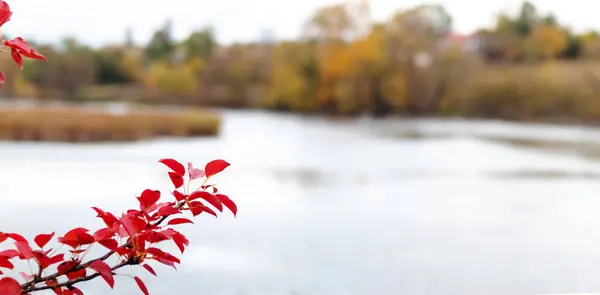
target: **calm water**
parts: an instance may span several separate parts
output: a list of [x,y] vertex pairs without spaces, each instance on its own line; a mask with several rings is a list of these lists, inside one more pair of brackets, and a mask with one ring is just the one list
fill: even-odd
[[[32,237],[35,233],[67,229],[67,225],[93,227],[100,224],[90,206],[97,206],[117,212],[136,205],[134,196],[148,186],[166,191],[170,188],[163,166],[155,162],[161,157],[171,157],[200,164],[215,158],[225,158],[233,165],[217,180],[222,190],[236,200],[240,209],[237,220],[227,213],[218,220],[204,216],[195,225],[183,227],[192,243],[178,271],[158,266],[159,280],[142,272],[152,295],[189,294],[257,295],[292,294],[336,295],[439,294],[528,294],[574,292],[600,292],[600,165],[594,153],[600,139],[599,132],[578,127],[549,127],[488,122],[368,120],[330,122],[275,114],[226,112],[223,136],[213,139],[158,140],[134,144],[104,145],[28,144],[0,143],[0,197],[0,223],[3,231],[20,231]],[[82,285],[87,294],[141,294],[130,277],[120,277],[113,292],[101,280]]]

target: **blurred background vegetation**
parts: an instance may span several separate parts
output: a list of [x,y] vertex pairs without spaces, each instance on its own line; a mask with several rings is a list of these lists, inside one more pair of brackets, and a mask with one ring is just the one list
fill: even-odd
[[[516,15],[500,15],[493,27],[481,29],[470,35],[455,34],[452,29],[452,18],[441,5],[424,5],[401,11],[383,23],[370,23],[368,4],[361,2],[323,7],[308,17],[302,36],[295,40],[265,40],[243,44],[219,44],[211,27],[196,31],[183,40],[175,40],[171,33],[172,22],[165,23],[145,46],[135,46],[130,32],[126,32],[123,44],[92,48],[68,38],[58,45],[34,44],[49,59],[48,63],[28,61],[22,74],[15,65],[5,69],[8,81],[0,94],[7,99],[43,101],[58,100],[77,102],[104,101],[122,101],[145,104],[189,105],[206,107],[253,108],[304,113],[322,113],[342,116],[359,114],[452,115],[529,120],[555,120],[592,122],[600,118],[600,104],[594,102],[600,93],[600,33],[575,34],[552,15],[541,15],[531,3],[525,1]],[[2,55],[5,64],[9,64],[10,55]]]

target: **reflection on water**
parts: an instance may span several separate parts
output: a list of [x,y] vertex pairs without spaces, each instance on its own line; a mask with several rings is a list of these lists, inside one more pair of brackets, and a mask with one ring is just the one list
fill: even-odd
[[[542,180],[559,179],[591,179],[589,180],[600,178],[600,172],[586,171],[569,171],[556,169],[556,170],[549,169],[545,170],[525,169],[519,170],[496,171],[482,172],[476,176],[479,178],[500,179],[538,179]],[[410,170],[403,170],[401,171],[394,171],[392,175],[406,179],[433,179],[438,178],[453,179],[459,179],[464,178],[464,174],[457,171],[444,171]]]
[[[37,233],[68,229],[66,224],[91,227],[100,225],[89,206],[97,206],[116,212],[136,205],[133,196],[147,187],[170,189],[164,168],[156,162],[161,157],[172,157],[199,163],[215,158],[225,158],[233,164],[217,181],[223,192],[236,199],[241,210],[237,219],[226,214],[218,220],[204,216],[193,226],[184,225],[192,246],[184,255],[178,271],[158,266],[159,279],[151,279],[142,271],[152,295],[184,293],[246,295],[297,294],[358,295],[383,294],[532,294],[600,291],[600,181],[600,164],[576,153],[560,153],[550,149],[506,143],[511,139],[545,141],[594,142],[600,138],[593,130],[576,127],[547,127],[494,122],[371,120],[329,122],[325,120],[258,113],[228,112],[222,137],[213,139],[165,139],[129,144],[78,145],[9,143],[0,144],[0,189],[3,205],[0,209],[0,224],[3,231],[22,231],[30,237]],[[135,283],[129,277],[120,277],[113,292],[101,281],[86,283],[87,294],[139,294]],[[417,135],[408,137],[397,136],[407,129]]]
[[578,172],[555,170],[522,170],[520,171],[494,172],[487,174],[492,177],[522,179],[529,178],[552,179],[563,179],[567,178],[580,179],[588,179],[592,180],[595,179],[600,178],[600,173],[594,172]]
[[[384,134],[399,138],[410,139],[455,138],[459,137],[476,138],[502,144],[551,152],[578,155],[591,160],[598,160],[600,156],[600,131],[587,127],[570,127],[547,125],[537,125],[533,124],[521,125],[514,123],[502,123],[490,121],[485,121],[474,124],[468,121],[452,120],[442,122],[434,120],[418,121],[403,122],[400,126],[384,132]],[[387,125],[386,128],[381,129],[390,129]]]
[[522,139],[500,138],[488,138],[488,140],[495,141],[502,144],[506,144],[524,148],[528,148],[547,151],[557,153],[562,153],[582,156],[590,160],[600,160],[600,143],[596,142],[582,141],[570,141],[548,140],[534,140]]

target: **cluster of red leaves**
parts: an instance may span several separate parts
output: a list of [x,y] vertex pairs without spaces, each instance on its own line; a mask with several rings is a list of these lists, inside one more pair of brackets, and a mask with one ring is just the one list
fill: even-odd
[[[58,243],[67,246],[68,253],[58,253],[58,249],[46,248],[56,233],[36,235],[33,240],[35,248],[21,234],[0,232],[0,243],[12,240],[14,247],[0,252],[0,295],[16,295],[51,289],[58,295],[82,295],[82,291],[73,285],[78,283],[100,277],[113,289],[115,270],[128,265],[139,265],[156,277],[156,273],[148,262],[155,261],[175,268],[181,262],[176,256],[158,248],[161,242],[172,241],[179,249],[182,254],[189,244],[188,239],[180,232],[171,227],[193,222],[182,214],[189,210],[191,217],[205,213],[216,216],[215,210],[222,212],[225,207],[236,216],[237,212],[236,204],[225,195],[218,193],[218,189],[212,184],[206,184],[211,177],[227,168],[230,164],[223,160],[215,160],[208,163],[203,170],[196,168],[190,163],[186,167],[174,159],[161,159],[160,162],[170,169],[168,174],[175,188],[171,194],[174,201],[161,202],[161,191],[146,189],[137,198],[140,208],[127,210],[119,217],[96,207],[92,207],[105,225],[94,232],[82,227],[74,228],[56,239]],[[12,277],[2,277],[2,269],[14,269],[14,260],[23,260],[36,263],[38,270],[31,273],[19,273],[26,282],[22,283]],[[98,244],[107,249],[107,253],[100,257],[84,261],[85,256],[93,244]],[[135,281],[144,294],[148,295],[148,289],[139,277],[133,276]],[[204,180],[196,190],[191,191],[189,187],[192,180]],[[111,265],[106,261],[111,257],[117,257],[115,264]],[[57,271],[48,273],[50,266],[55,266]]]
[[[30,46],[23,38],[17,37],[11,40],[4,40],[0,35],[0,41],[4,47],[5,50],[9,49],[12,57],[15,62],[20,68],[22,71],[23,67],[23,57],[33,59],[43,60],[46,61],[45,57],[34,50]],[[7,2],[0,0],[0,28],[11,19],[12,13],[11,9]],[[0,71],[0,89],[5,80],[4,76]]]

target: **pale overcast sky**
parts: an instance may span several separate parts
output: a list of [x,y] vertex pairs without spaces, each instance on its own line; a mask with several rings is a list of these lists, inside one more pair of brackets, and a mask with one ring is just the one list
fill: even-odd
[[[323,5],[341,2],[333,0],[166,0],[24,0],[7,0],[14,12],[11,22],[5,25],[5,31],[13,36],[17,35],[45,42],[55,42],[66,36],[73,36],[90,45],[121,42],[124,38],[126,28],[132,28],[136,42],[146,43],[152,32],[156,29],[168,18],[173,18],[173,30],[175,37],[181,38],[193,30],[209,24],[215,28],[219,40],[227,42],[252,40],[258,38],[264,29],[271,29],[277,38],[290,38],[298,35],[301,25],[316,8]],[[467,33],[480,26],[490,24],[496,14],[502,10],[515,11],[520,5],[522,0],[440,0],[434,3],[443,4],[454,18],[455,29],[462,33]],[[590,0],[532,0],[541,12],[553,11],[560,20],[578,30],[590,28],[600,28],[600,1]],[[385,19],[398,9],[431,2],[415,0],[371,0],[372,14],[376,20]]]

